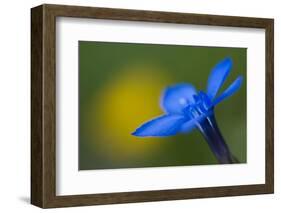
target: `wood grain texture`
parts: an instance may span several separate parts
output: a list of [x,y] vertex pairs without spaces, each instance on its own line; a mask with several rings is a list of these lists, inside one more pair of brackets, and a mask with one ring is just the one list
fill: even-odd
[[41,6],[35,9],[34,9],[31,15],[31,203],[36,204],[34,205],[42,206],[43,202],[43,190],[42,183],[43,177],[42,170],[43,172],[42,163],[43,150],[42,143],[43,145],[42,136],[42,78],[43,44],[42,40],[43,38],[43,27],[42,18],[43,10]]
[[272,20],[266,27],[266,59],[265,57],[266,65],[266,114],[265,118],[266,128],[266,137],[265,135],[266,148],[265,153],[266,151],[266,184],[269,191],[274,192],[274,21]]
[[[178,13],[147,11],[119,9],[84,7],[57,5],[42,5],[31,9],[31,96],[31,184],[31,203],[37,206],[44,208],[74,206],[106,204],[140,202],[185,199],[258,194],[273,193],[274,189],[274,84],[274,26],[273,19],[225,16]],[[266,33],[266,136],[265,140],[266,144],[266,183],[257,185],[229,186],[187,189],[178,189],[136,192],[109,193],[101,194],[56,196],[56,80],[56,17],[63,17],[88,18],[132,21],[138,21],[168,23],[239,27],[258,28],[265,29]]]

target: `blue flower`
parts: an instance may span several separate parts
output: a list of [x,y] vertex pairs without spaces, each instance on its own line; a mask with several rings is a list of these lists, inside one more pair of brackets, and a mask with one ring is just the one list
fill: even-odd
[[206,92],[202,91],[197,91],[192,84],[184,83],[180,83],[169,87],[165,89],[161,98],[161,106],[165,114],[159,117],[153,119],[143,124],[132,133],[132,135],[140,137],[155,136],[161,137],[170,136],[180,133],[189,132],[196,128],[200,131],[208,143],[210,147],[220,163],[232,163],[236,161],[230,152],[217,126],[214,114],[214,107],[218,104],[238,91],[242,84],[242,76],[240,76],[225,90],[218,95],[218,92],[228,76],[232,67],[232,61],[230,58],[226,58],[219,62],[212,70],[208,79]]

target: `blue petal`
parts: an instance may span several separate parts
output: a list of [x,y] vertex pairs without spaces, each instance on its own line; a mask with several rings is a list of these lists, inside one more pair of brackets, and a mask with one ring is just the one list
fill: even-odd
[[217,64],[212,70],[210,75],[209,76],[207,86],[207,94],[211,100],[215,97],[220,88],[225,81],[232,67],[232,61],[230,58],[226,58]]
[[186,118],[184,116],[180,115],[163,115],[165,116],[161,116],[149,121],[138,128],[136,130],[132,135],[137,136],[143,137],[148,136],[166,136],[175,135],[180,129],[181,125],[185,122]]
[[244,77],[240,76],[223,92],[218,98],[216,98],[213,103],[215,105],[219,103],[225,99],[229,97],[235,93],[240,88],[242,84],[243,78]]
[[196,122],[193,118],[192,120],[190,120],[184,123],[181,127],[181,132],[188,133],[192,131],[196,126]]
[[182,113],[183,108],[187,106],[188,104],[193,103],[194,103],[194,99],[193,96],[197,94],[196,90],[193,85],[185,83],[181,83],[169,87],[165,90],[161,98],[161,106],[163,110],[167,113],[175,114]]

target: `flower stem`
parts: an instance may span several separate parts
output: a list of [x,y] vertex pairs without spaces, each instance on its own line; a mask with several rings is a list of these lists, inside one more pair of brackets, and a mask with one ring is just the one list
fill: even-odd
[[239,163],[239,162],[233,155],[230,151],[218,127],[215,117],[213,113],[211,113],[211,114],[200,122],[197,123],[197,126],[201,133],[204,137],[213,153],[220,164],[228,164]]

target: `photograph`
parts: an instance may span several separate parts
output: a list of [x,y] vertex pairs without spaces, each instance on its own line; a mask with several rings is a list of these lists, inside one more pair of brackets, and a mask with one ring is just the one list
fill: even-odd
[[194,166],[247,163],[247,48],[229,47],[218,47],[160,44],[130,43],[91,41],[79,40],[78,45],[79,65],[78,69],[79,97],[79,170],[113,169],[179,166]]

